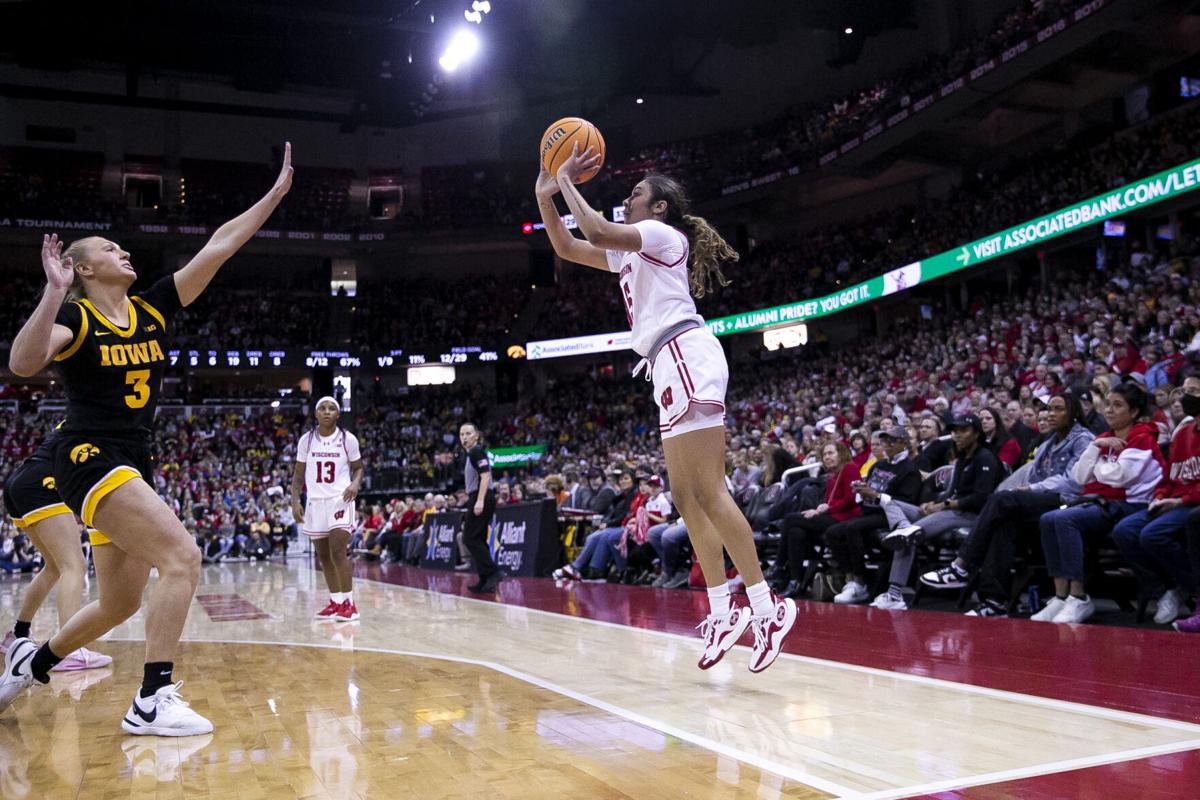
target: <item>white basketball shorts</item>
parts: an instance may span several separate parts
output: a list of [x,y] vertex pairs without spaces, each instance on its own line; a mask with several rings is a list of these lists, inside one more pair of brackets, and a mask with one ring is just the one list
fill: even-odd
[[310,537],[319,538],[326,536],[332,530],[338,529],[350,531],[355,527],[356,519],[354,502],[345,502],[339,497],[327,499],[309,499],[305,508],[304,520],[301,531]]
[[660,410],[660,434],[664,439],[694,430],[724,425],[725,396],[728,380],[728,367],[722,348],[714,335],[705,326],[688,330],[669,340],[657,353],[652,369],[652,376],[655,401]]

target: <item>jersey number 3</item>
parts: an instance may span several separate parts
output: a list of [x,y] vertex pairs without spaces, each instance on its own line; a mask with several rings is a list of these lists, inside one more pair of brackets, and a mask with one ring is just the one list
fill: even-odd
[[333,483],[335,479],[335,462],[322,462],[318,461],[316,464],[316,483]]
[[132,386],[132,394],[124,396],[124,401],[129,408],[136,409],[142,409],[147,403],[151,394],[149,383],[151,373],[150,370],[134,370],[126,372],[125,383]]

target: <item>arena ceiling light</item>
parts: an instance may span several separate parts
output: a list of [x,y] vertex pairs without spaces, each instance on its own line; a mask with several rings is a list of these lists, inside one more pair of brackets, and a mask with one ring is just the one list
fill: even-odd
[[445,72],[453,72],[462,64],[470,60],[478,52],[480,45],[479,38],[471,31],[463,29],[455,33],[444,53],[439,60],[439,64]]
[[491,4],[486,0],[476,0],[472,5],[471,10],[464,10],[464,17],[466,21],[476,24],[481,24],[484,15],[488,14],[491,10]]

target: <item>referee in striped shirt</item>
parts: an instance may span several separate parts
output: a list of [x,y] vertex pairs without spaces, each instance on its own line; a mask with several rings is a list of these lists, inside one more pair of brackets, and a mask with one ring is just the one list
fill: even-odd
[[483,448],[481,435],[476,426],[468,422],[460,426],[459,437],[466,454],[464,470],[464,487],[468,495],[463,535],[463,541],[470,553],[479,577],[478,582],[467,587],[473,593],[490,593],[496,590],[503,576],[491,555],[487,540],[488,523],[494,515],[496,504],[495,492],[492,488],[489,459]]

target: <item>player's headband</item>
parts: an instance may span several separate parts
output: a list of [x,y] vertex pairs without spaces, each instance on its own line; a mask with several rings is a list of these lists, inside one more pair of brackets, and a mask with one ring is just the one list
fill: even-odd
[[330,396],[324,396],[317,400],[314,409],[319,408],[322,403],[328,402],[333,404],[337,409],[340,412],[341,409],[339,404],[334,397]]

